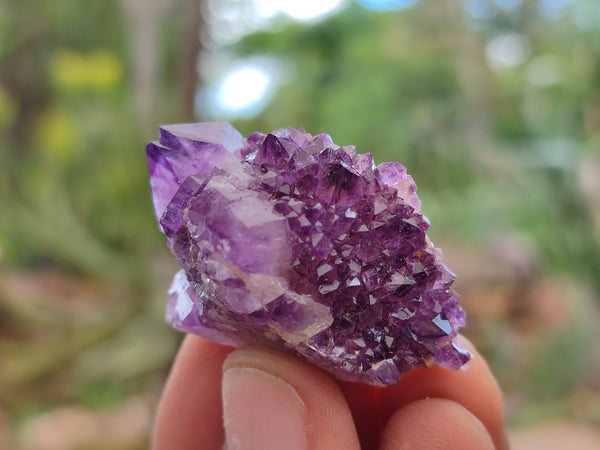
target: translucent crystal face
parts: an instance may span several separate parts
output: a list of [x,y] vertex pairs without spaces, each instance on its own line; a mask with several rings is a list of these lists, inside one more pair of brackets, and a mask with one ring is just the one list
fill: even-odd
[[458,304],[458,295],[450,288],[455,276],[441,261],[441,254],[425,235],[430,223],[419,211],[420,205],[414,181],[400,163],[383,163],[376,167],[369,153],[357,155],[353,146],[339,147],[326,135],[312,136],[302,130],[287,128],[265,135],[256,133],[245,139],[227,123],[211,123],[162,126],[160,141],[148,144],[147,151],[156,214],[171,249],[182,267],[169,292],[167,319],[174,327],[227,345],[261,344],[292,351],[341,378],[379,385],[392,384],[411,368],[436,365],[458,370],[471,356],[455,342],[457,330],[465,324],[465,313]]

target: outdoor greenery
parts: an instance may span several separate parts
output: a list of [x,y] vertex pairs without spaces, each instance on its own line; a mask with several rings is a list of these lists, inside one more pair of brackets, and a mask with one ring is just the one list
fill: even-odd
[[[196,62],[186,57],[190,43],[201,29],[206,53],[226,53],[242,59],[257,55],[275,57],[288,68],[289,76],[259,116],[231,121],[244,134],[289,126],[302,127],[314,134],[328,131],[338,145],[355,144],[359,152],[372,152],[377,162],[401,161],[415,178],[433,238],[468,267],[496,264],[485,250],[495,242],[523,243],[499,252],[506,256],[493,276],[457,272],[467,292],[482,294],[470,314],[475,322],[465,332],[482,347],[508,394],[510,419],[518,424],[563,414],[600,425],[600,409],[577,404],[582,391],[600,398],[600,358],[595,343],[599,337],[594,323],[600,304],[600,14],[596,0],[571,0],[560,14],[545,15],[538,0],[525,0],[508,10],[495,1],[425,0],[406,10],[375,12],[350,1],[342,11],[317,23],[296,23],[283,18],[270,30],[257,31],[228,46],[211,41],[209,7],[194,20],[188,13],[204,1],[161,0],[150,9],[144,1],[0,0],[0,379],[0,426],[3,412],[17,436],[32,419],[65,403],[98,409],[122,405],[133,396],[143,396],[152,405],[180,338],[163,323],[163,310],[174,265],[155,223],[143,145],[157,136],[157,124],[193,120],[189,106],[194,93],[183,80],[196,78]],[[558,296],[559,319],[549,325],[538,305]],[[504,35],[504,51],[521,52],[516,60],[494,60],[492,43]],[[485,313],[485,302],[500,295],[504,302],[498,313]],[[102,444],[97,448],[145,448],[144,440],[131,444]],[[486,4],[493,13],[474,15],[469,4]],[[535,296],[548,282],[553,288]]]

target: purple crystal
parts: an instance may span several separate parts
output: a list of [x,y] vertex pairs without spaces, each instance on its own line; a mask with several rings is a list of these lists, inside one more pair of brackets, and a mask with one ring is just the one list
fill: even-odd
[[353,146],[338,147],[327,134],[312,136],[301,129],[286,128],[266,135],[255,133],[246,140],[227,122],[161,126],[160,141],[147,145],[150,179],[156,213],[168,244],[183,269],[176,275],[169,293],[167,320],[178,330],[194,333],[222,344],[240,346],[251,342],[291,351],[343,379],[383,386],[394,383],[410,369],[435,365],[457,370],[471,357],[455,340],[458,329],[465,325],[465,315],[458,303],[458,295],[450,288],[455,276],[441,261],[441,253],[425,235],[430,223],[419,211],[420,203],[413,180],[400,163],[383,163],[376,167],[370,154],[357,155]]

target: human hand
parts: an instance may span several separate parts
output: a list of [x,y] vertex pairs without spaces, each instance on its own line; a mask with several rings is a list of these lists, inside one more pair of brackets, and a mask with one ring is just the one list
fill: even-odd
[[271,450],[314,449],[318,450],[391,449],[465,450],[509,449],[504,432],[502,398],[498,387],[484,360],[470,344],[465,343],[474,356],[466,369],[455,372],[437,367],[414,370],[403,376],[397,384],[383,388],[338,381],[322,370],[292,355],[270,349],[252,346],[234,350],[189,334],[185,339],[174,364],[158,408],[153,438],[153,449],[158,450],[216,449]]

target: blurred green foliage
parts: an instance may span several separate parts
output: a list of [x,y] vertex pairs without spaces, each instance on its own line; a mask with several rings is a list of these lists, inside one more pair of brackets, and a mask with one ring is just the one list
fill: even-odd
[[[529,236],[542,253],[544,271],[568,271],[600,287],[600,246],[590,213],[577,184],[578,171],[588,155],[599,155],[600,127],[598,120],[600,89],[600,28],[580,30],[568,15],[554,23],[544,21],[538,14],[535,1],[528,1],[515,11],[498,10],[495,16],[478,22],[455,2],[421,2],[411,10],[382,14],[351,6],[339,15],[313,26],[291,26],[276,34],[268,31],[248,36],[232,48],[241,56],[270,52],[289,62],[294,71],[294,81],[286,85],[258,118],[235,123],[244,131],[275,129],[288,124],[302,126],[312,133],[329,132],[338,144],[355,144],[359,152],[374,152],[377,162],[388,160],[401,161],[417,181],[425,212],[432,220],[433,236],[478,245],[493,233],[519,233]],[[486,59],[486,44],[501,33],[517,34],[523,38],[528,53],[526,62],[494,71]]]
[[0,120],[3,142],[0,193],[0,245],[5,258],[12,264],[27,265],[49,262],[87,273],[125,281],[142,275],[144,271],[140,266],[148,243],[157,242],[151,211],[143,150],[143,141],[149,138],[140,134],[132,109],[127,77],[125,26],[118,2],[83,2],[62,0],[51,5],[42,1],[1,3],[5,26],[0,28],[4,35],[0,52]]
[[[598,29],[580,30],[567,16],[552,25],[543,22],[529,1],[517,12],[500,11],[492,19],[479,23],[480,31],[468,28],[469,16],[454,1],[438,5],[423,1],[411,10],[381,14],[350,5],[344,12],[314,25],[291,25],[276,33],[266,31],[252,34],[230,48],[239,55],[270,54],[283,59],[293,68],[293,81],[284,86],[259,117],[235,123],[246,133],[289,125],[302,126],[312,133],[329,131],[337,142],[355,144],[360,151],[372,151],[378,160],[401,160],[417,180],[427,213],[434,220],[434,235],[478,243],[492,232],[517,231],[532,237],[543,253],[547,270],[573,270],[599,284],[600,265],[588,263],[600,259],[600,248],[576,184],[577,169],[586,153],[597,153],[600,70]],[[126,272],[139,265],[148,244],[156,241],[141,147],[154,136],[143,135],[134,113],[129,86],[131,81],[126,20],[118,2],[82,2],[62,0],[49,7],[46,1],[2,2],[0,94],[0,123],[3,141],[0,240],[5,257],[14,264],[29,264],[45,260],[98,274]],[[486,62],[486,42],[495,34],[508,31],[522,34],[531,48],[526,63],[494,72]],[[172,88],[174,70],[159,69],[166,92],[153,94],[162,101]],[[161,36],[169,45],[162,57],[174,67],[173,32]],[[172,32],[177,21],[172,13],[161,25]],[[174,111],[177,98],[165,109]]]

